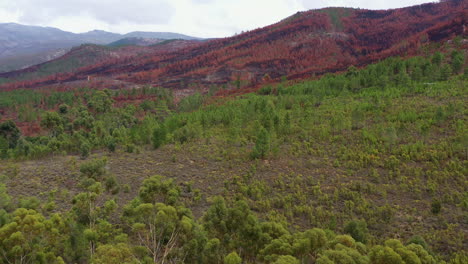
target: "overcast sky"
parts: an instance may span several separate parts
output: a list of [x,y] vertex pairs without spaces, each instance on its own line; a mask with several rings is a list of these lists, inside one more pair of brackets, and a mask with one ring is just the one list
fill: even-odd
[[236,33],[261,27],[274,23],[299,11],[332,6],[349,7],[356,7],[370,9],[383,9],[403,7],[429,2],[425,0],[317,0],[0,0],[0,23],[13,22],[30,25],[50,26],[77,33],[97,29],[121,33],[136,31],[176,32],[201,37],[223,37],[230,36]]

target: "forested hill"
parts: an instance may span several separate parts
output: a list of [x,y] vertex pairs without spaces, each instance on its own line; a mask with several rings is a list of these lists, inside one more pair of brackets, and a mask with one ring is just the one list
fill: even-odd
[[351,67],[346,73],[291,84],[287,82],[264,86],[255,93],[225,97],[229,91],[212,89],[206,96],[199,93],[186,97],[175,105],[171,89],[147,87],[141,89],[99,90],[84,88],[72,90],[52,89],[23,89],[0,92],[0,117],[6,120],[0,123],[0,263],[89,263],[104,264],[127,263],[248,264],[252,263],[294,264],[307,263],[330,264],[403,264],[468,263],[467,182],[468,169],[467,54],[459,38],[443,47],[443,52],[431,51],[429,55],[407,59],[390,58],[362,69]]
[[273,80],[305,78],[326,73],[346,70],[350,65],[363,66],[390,56],[412,56],[421,52],[420,47],[430,43],[443,43],[457,36],[463,37],[468,34],[466,30],[468,12],[466,1],[444,1],[397,9],[374,11],[368,10],[339,8],[329,8],[298,13],[273,25],[251,31],[228,38],[208,41],[202,44],[161,53],[157,51],[151,54],[137,55],[131,58],[113,58],[62,74],[60,69],[46,77],[34,80],[23,78],[17,73],[8,73],[0,75],[4,81],[13,83],[3,88],[32,87],[56,84],[64,86],[74,84],[80,80],[87,80],[89,76],[100,77],[104,87],[109,84],[104,81],[118,81],[127,84],[149,84],[181,89],[192,89],[196,87],[208,87],[212,85],[256,85]]

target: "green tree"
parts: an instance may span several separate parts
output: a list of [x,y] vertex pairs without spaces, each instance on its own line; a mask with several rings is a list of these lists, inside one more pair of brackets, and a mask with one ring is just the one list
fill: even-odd
[[115,245],[109,244],[101,245],[96,248],[96,253],[93,257],[92,262],[94,264],[114,264],[118,263],[125,264],[134,264],[141,263],[134,255],[132,251],[129,246],[123,243],[120,243]]
[[5,137],[0,136],[0,159],[3,159],[8,158],[8,151],[10,147],[9,143]]
[[281,256],[272,264],[300,264],[300,261],[294,257],[289,255],[285,255],[287,256]]
[[214,264],[221,263],[222,256],[221,253],[221,243],[219,239],[217,238],[213,238],[206,242],[204,246],[204,254],[203,258],[202,263],[210,263]]
[[152,139],[153,147],[156,149],[163,145],[165,143],[167,135],[167,132],[165,127],[164,124],[160,124],[159,126],[154,129]]
[[328,241],[327,234],[321,229],[315,228],[306,231],[296,236],[295,240],[293,244],[293,250],[296,256],[300,256],[302,257],[310,255],[316,257],[318,252],[325,247]]
[[449,79],[449,78],[452,74],[452,68],[447,64],[445,64],[441,67],[439,80],[441,81],[445,81]]
[[270,150],[270,136],[268,132],[265,128],[262,127],[258,133],[255,145],[251,154],[252,159],[262,158],[266,157],[266,156]]
[[227,255],[224,259],[224,264],[241,264],[242,262],[242,260],[236,252],[231,252],[231,253]]
[[453,51],[451,55],[452,61],[451,60],[451,65],[453,73],[457,74],[458,73],[462,70],[464,63],[464,58],[465,60],[463,53],[460,51]]
[[161,203],[152,204],[137,202],[133,205],[126,206],[126,220],[132,227],[132,232],[139,242],[139,245],[145,248],[155,263],[162,263],[170,259],[175,262],[179,261],[183,256],[181,249],[190,236],[193,231],[195,224],[186,210],[176,209],[175,207]]
[[51,131],[52,136],[57,136],[64,131],[63,124],[63,120],[61,116],[56,112],[45,112],[42,116],[40,126]]
[[11,148],[15,148],[21,135],[20,131],[16,125],[12,120],[8,120],[0,124],[0,137],[3,137],[8,143],[8,147]]
[[7,263],[63,263],[63,261],[54,254],[53,243],[60,235],[60,224],[52,220],[46,220],[44,216],[34,210],[21,208],[14,211],[12,221],[0,228],[0,252],[3,260]]
[[98,113],[104,113],[110,110],[112,106],[113,101],[110,96],[109,92],[101,91],[96,91],[88,102],[88,106],[93,109]]
[[63,115],[68,113],[69,112],[69,108],[71,108],[66,104],[61,104],[59,107],[58,112]]
[[97,180],[107,172],[106,167],[107,163],[107,159],[104,157],[105,158],[98,159],[94,159],[83,163],[80,167],[80,171],[82,175]]
[[444,58],[443,54],[441,52],[438,52],[434,53],[434,54],[432,58],[432,63],[440,67]]
[[102,192],[102,188],[101,183],[95,181],[95,183],[87,187],[85,192],[80,193],[75,196],[72,201],[73,205],[72,209],[79,223],[86,225],[87,229],[84,230],[84,238],[88,241],[89,247],[90,256],[92,257],[96,249],[97,243],[97,237],[96,224],[100,216],[101,208],[97,205],[97,201],[99,197]]
[[394,251],[391,247],[378,245],[372,248],[369,254],[371,264],[405,264],[405,263],[400,255]]
[[[0,183],[0,210],[3,209],[7,210],[11,209],[12,204],[11,203],[11,196],[8,194],[6,185],[2,183]],[[1,228],[1,224],[0,226]]]
[[368,231],[366,222],[362,221],[350,221],[345,227],[344,231],[352,236],[356,241],[364,243],[367,241],[367,237]]
[[163,176],[157,175],[151,177],[144,180],[141,187],[139,191],[139,196],[142,202],[146,203],[150,203],[154,204],[158,202],[161,202],[172,205],[176,204],[179,198],[180,193],[180,189],[177,187],[172,179],[165,179]]

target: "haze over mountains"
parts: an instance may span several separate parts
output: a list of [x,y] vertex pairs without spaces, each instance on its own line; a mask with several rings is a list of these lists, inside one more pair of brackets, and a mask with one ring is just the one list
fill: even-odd
[[119,34],[98,30],[77,34],[50,27],[27,26],[14,23],[4,23],[0,25],[0,72],[4,72],[19,69],[54,59],[63,55],[70,50],[71,47],[78,46],[85,43],[98,44],[107,44],[124,39],[133,38],[153,39],[162,40],[173,39],[196,40],[200,38],[180,34],[167,32],[142,32],[138,31],[125,34]]

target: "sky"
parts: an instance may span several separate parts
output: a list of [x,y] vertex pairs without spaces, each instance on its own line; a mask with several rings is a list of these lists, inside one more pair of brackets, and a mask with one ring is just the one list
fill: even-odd
[[0,23],[7,23],[11,22],[29,25],[56,27],[66,31],[78,33],[90,31],[96,29],[119,33],[126,33],[134,31],[175,32],[198,37],[227,37],[242,32],[273,24],[299,11],[329,7],[351,7],[367,9],[384,9],[404,7],[430,2],[425,0],[300,0],[0,0]]

